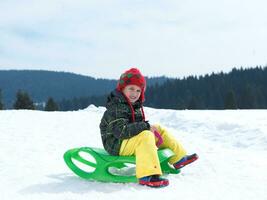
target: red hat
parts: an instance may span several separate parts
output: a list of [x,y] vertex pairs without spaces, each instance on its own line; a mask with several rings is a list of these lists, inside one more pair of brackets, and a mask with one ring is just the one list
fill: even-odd
[[141,102],[144,102],[145,99],[144,94],[146,87],[146,81],[144,77],[141,73],[137,68],[132,68],[126,71],[121,75],[117,85],[117,90],[118,90],[122,92],[124,88],[128,85],[136,85],[140,87],[141,89],[141,93],[140,98]]

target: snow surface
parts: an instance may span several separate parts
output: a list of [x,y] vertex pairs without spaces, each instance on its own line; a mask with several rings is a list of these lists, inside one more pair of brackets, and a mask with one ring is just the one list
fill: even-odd
[[150,199],[221,200],[231,199],[236,200],[250,200],[254,199],[261,200],[267,200],[267,110],[211,111],[181,111],[145,108],[146,115],[151,123],[159,123],[165,126],[179,139],[190,153],[197,152],[200,157],[198,161],[182,169],[181,173],[177,175],[168,175],[171,184],[165,188],[156,189],[140,186],[134,183],[126,184],[107,183],[93,182],[81,179],[71,172],[64,162],[63,155],[66,150],[76,147],[87,146],[102,147],[99,129],[99,123],[105,108],[90,105],[87,109],[73,112],[50,112],[21,110],[17,111],[13,110],[0,111],[0,190],[0,200],[24,200],[35,199],[64,200],[73,199],[78,200],[87,199],[126,199],[130,200],[145,199]]

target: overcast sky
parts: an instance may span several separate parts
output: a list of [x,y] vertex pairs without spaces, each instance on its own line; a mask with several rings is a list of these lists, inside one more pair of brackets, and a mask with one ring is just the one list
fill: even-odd
[[80,74],[106,78],[118,78],[123,71],[129,67],[136,66],[147,76],[155,76],[164,75],[172,77],[179,77],[204,74],[222,71],[228,72],[234,67],[254,67],[258,65],[267,66],[267,0],[261,0],[177,0],[30,0],[26,1],[20,0],[0,0],[0,69],[38,69],[73,72]]

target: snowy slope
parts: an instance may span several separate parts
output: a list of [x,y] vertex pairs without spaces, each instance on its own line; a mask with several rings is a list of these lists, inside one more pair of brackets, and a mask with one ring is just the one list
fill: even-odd
[[199,160],[190,166],[184,168],[179,175],[169,175],[170,186],[159,189],[154,189],[132,184],[120,184],[91,182],[79,178],[70,171],[65,164],[62,157],[64,152],[72,147],[89,146],[102,147],[98,124],[105,109],[102,107],[98,108],[91,106],[84,110],[73,112],[50,112],[19,110],[0,111],[0,188],[0,200],[10,200],[47,199],[51,200],[84,199],[126,199],[130,200],[145,199],[152,199],[221,200],[231,199],[236,200],[250,200],[254,199],[261,200],[267,199],[267,110],[217,111],[180,111],[145,108],[146,115],[151,123],[160,123],[166,127],[181,140],[189,153],[197,152],[201,156]]

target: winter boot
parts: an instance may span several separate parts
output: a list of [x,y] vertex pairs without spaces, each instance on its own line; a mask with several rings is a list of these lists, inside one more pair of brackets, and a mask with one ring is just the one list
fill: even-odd
[[193,162],[198,159],[198,155],[195,153],[191,155],[187,155],[182,158],[182,159],[175,163],[173,165],[175,169],[180,169],[185,166]]
[[157,188],[160,187],[164,187],[169,185],[169,183],[168,179],[162,178],[158,175],[153,175],[151,176],[146,176],[139,179],[139,184],[141,185],[145,185],[151,187]]

